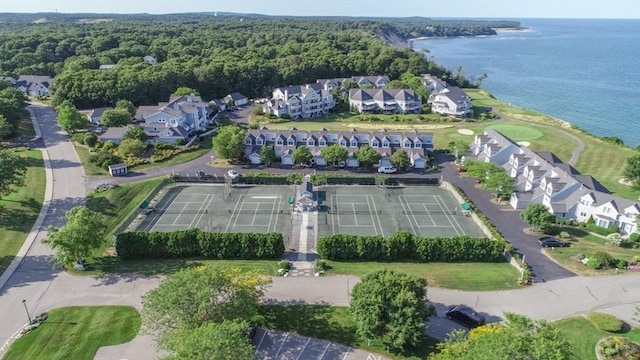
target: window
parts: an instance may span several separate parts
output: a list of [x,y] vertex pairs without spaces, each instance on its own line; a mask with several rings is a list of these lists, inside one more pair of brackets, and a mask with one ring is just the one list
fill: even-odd
[[356,140],[354,139],[352,139],[350,143],[350,146],[353,147],[357,147],[358,145]]
[[319,146],[326,146],[326,141],[321,139],[320,141],[319,139]]
[[167,121],[163,118],[159,118],[161,119],[158,119],[158,123],[159,122],[163,123]]
[[605,213],[605,214],[610,212],[611,209],[607,207],[604,207],[603,209],[603,213]]
[[278,139],[277,141],[277,145],[283,145],[283,140],[282,139]]
[[417,142],[414,144],[414,148],[422,148],[422,144],[421,142]]
[[552,187],[550,186],[549,185],[546,189],[546,193],[549,195],[553,194],[552,193]]
[[377,148],[379,146],[379,142],[377,140],[373,140],[371,143],[371,146],[375,148]]
[[585,217],[588,215],[584,212],[581,212],[580,215],[581,217]]
[[256,145],[263,145],[263,140],[261,138],[257,138],[259,139],[256,139]]
[[252,140],[249,138],[248,137],[245,141],[245,145],[252,145]]
[[339,144],[342,146],[346,146],[347,142],[346,144],[346,140],[342,139],[339,141]]
[[400,142],[400,141],[397,137],[396,140],[395,138],[393,142],[397,144],[401,143]]
[[290,146],[295,146],[295,140],[293,138],[289,138],[287,142],[287,145]]
[[309,139],[307,142],[308,146],[315,146],[315,141],[313,139]]
[[407,140],[407,141],[404,142],[404,148],[411,148],[412,146],[411,147],[411,142]]
[[384,142],[383,140],[382,147],[387,148],[388,148],[390,144],[389,143],[389,142],[385,140]]

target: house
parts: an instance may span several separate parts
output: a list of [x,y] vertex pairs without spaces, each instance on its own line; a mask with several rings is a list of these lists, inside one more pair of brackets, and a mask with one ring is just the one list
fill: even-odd
[[214,99],[209,102],[210,105],[217,107],[219,111],[225,111],[226,109],[227,103],[224,99],[220,98],[221,99]]
[[375,112],[390,113],[419,113],[421,109],[422,103],[420,97],[416,95],[413,90],[405,89],[349,89],[349,103],[351,108],[361,113]]
[[103,64],[105,65],[100,65],[99,68],[100,71],[107,71],[112,69],[116,67],[116,65],[114,64]]
[[325,89],[323,85],[319,83],[313,83],[311,84],[299,85],[276,88],[272,94],[272,98],[263,105],[263,109],[265,113],[274,115],[280,117],[287,115],[292,119],[307,118],[321,116],[326,114],[336,105],[330,90]]
[[438,93],[442,91],[449,86],[446,82],[435,76],[428,74],[424,74],[421,80],[421,81],[424,86],[431,92],[429,93]]
[[157,58],[153,56],[149,55],[147,55],[143,57],[143,61],[146,63],[153,65],[157,64]]
[[114,143],[116,144],[120,144],[120,143],[124,137],[124,135],[128,129],[128,127],[124,126],[120,127],[109,127],[100,137],[101,142],[105,143],[109,141]]
[[50,91],[50,87],[52,83],[52,78],[48,76],[30,75],[21,75],[15,83],[14,86],[25,93],[29,96],[36,97],[40,97],[49,95]]
[[381,155],[380,166],[391,165],[391,155],[396,151],[406,151],[414,168],[426,168],[429,154],[433,149],[433,134],[414,131],[402,132],[389,132],[383,129],[375,132],[361,132],[354,129],[350,131],[331,131],[324,129],[317,131],[311,131],[299,130],[295,127],[288,130],[269,130],[266,126],[260,129],[249,129],[245,142],[245,154],[252,164],[259,164],[261,148],[267,145],[273,146],[276,154],[283,165],[293,165],[292,153],[297,147],[306,146],[313,156],[312,163],[319,166],[330,165],[322,156],[322,150],[328,146],[337,144],[347,150],[348,156],[345,166],[350,167],[358,167],[359,163],[355,155],[358,148],[367,144]]
[[431,93],[428,99],[428,104],[430,104],[432,112],[448,116],[452,116],[458,118],[464,118],[473,116],[473,111],[471,99],[462,89],[454,86],[449,86],[435,93]]
[[16,79],[10,76],[5,76],[7,77],[0,77],[0,81],[6,81],[10,83],[11,83],[14,87],[17,81]]
[[314,196],[313,186],[308,175],[307,174],[298,189],[295,206],[298,211],[308,212],[306,211],[314,211],[317,207],[317,202]]
[[102,108],[96,108],[91,110],[87,113],[87,117],[90,123],[98,125],[102,124],[101,123],[101,118],[104,112],[108,110],[112,110],[114,108],[108,107],[104,107]]
[[523,209],[531,203],[543,203],[556,218],[574,219],[583,222],[592,217],[598,226],[607,227],[614,225],[618,226],[622,234],[626,235],[638,231],[634,216],[640,212],[640,202],[622,198],[613,195],[593,177],[581,174],[569,164],[564,163],[551,152],[542,151],[536,152],[515,143],[494,129],[486,129],[484,133],[476,136],[470,150],[478,160],[495,163],[503,167],[508,174],[515,179],[515,190],[510,199],[510,205],[515,209]]
[[319,79],[317,79],[317,83],[321,84],[325,90],[332,91],[335,89],[342,89],[342,83],[346,80],[353,80],[357,84],[359,88],[366,87],[377,88],[381,88],[387,85],[390,81],[388,76],[377,75],[375,76],[354,76],[347,78]]
[[228,95],[223,98],[226,103],[230,103],[230,102],[235,106],[240,106],[248,104],[249,100],[247,97],[242,94],[238,92],[235,92]]
[[128,171],[127,169],[127,165],[123,163],[118,163],[120,164],[113,164],[108,166],[108,169],[110,176],[119,176],[126,175]]
[[187,141],[191,139],[197,131],[202,131],[206,130],[206,126],[211,120],[209,117],[209,103],[203,102],[201,97],[193,94],[182,96],[172,96],[167,103],[160,103],[156,106],[142,106],[138,108],[135,117],[136,121],[140,123],[151,142],[174,143],[178,141]]

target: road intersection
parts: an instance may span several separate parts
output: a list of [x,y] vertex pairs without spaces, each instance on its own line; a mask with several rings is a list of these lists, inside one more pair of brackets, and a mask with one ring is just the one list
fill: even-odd
[[[71,276],[55,266],[52,251],[40,242],[46,237],[46,227],[50,225],[61,226],[64,213],[73,207],[84,203],[87,182],[73,145],[57,125],[55,112],[49,107],[34,104],[29,107],[44,139],[43,153],[47,172],[47,188],[41,226],[37,226],[15,260],[14,273],[6,272],[0,280],[0,345],[7,344],[27,320],[22,301],[24,299],[31,314],[37,314],[55,307],[73,305],[129,305],[141,309],[141,295],[158,285],[161,276],[111,275],[103,277]],[[553,276],[524,289],[493,292],[467,292],[430,288],[427,295],[436,306],[439,316],[427,323],[427,333],[440,338],[454,326],[442,318],[443,311],[448,305],[462,303],[472,306],[492,320],[499,320],[504,311],[512,311],[533,317],[554,320],[592,310],[604,311],[615,315],[635,326],[640,326],[634,319],[633,310],[640,300],[640,277],[636,274],[597,277],[559,276],[552,280]],[[348,305],[350,291],[358,279],[350,276],[331,276],[318,278],[275,277],[264,301],[270,303],[284,303]],[[148,337],[141,335],[132,342],[127,350],[117,354],[128,354],[133,359],[153,359],[156,355],[149,347],[152,343]]]

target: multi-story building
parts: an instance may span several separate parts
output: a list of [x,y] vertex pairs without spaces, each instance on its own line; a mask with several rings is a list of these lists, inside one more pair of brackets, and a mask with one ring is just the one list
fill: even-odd
[[288,116],[292,119],[307,118],[321,116],[326,114],[335,106],[335,102],[330,90],[326,89],[321,83],[313,83],[311,84],[299,85],[276,88],[272,94],[272,98],[263,105],[263,109],[265,113],[274,115],[280,117],[284,115]]
[[196,131],[205,130],[208,122],[209,108],[207,103],[202,101],[202,97],[193,95],[185,96],[171,97],[168,103],[160,103],[156,106],[143,106],[139,107],[135,117],[153,142],[161,142],[172,143],[179,139],[188,140],[193,137]]
[[432,112],[448,116],[459,118],[473,117],[473,111],[471,98],[461,89],[455,86],[451,86],[437,77],[428,74],[423,76],[422,81],[423,85],[431,91],[427,103],[431,105]]
[[476,136],[472,145],[472,153],[481,161],[491,162],[501,165],[511,177],[516,179],[515,191],[510,198],[510,204],[515,209],[522,209],[532,203],[543,203],[555,217],[586,221],[592,216],[597,226],[607,227],[614,225],[618,226],[621,233],[627,235],[638,230],[635,220],[636,215],[640,213],[640,202],[618,197],[612,194],[592,176],[581,174],[569,164],[564,163],[551,152],[535,152],[512,141],[494,129],[486,129],[484,134]]
[[420,97],[416,95],[413,90],[403,89],[349,89],[349,102],[350,108],[355,109],[361,113],[371,112],[394,113],[419,113],[421,109],[422,103]]
[[50,91],[50,87],[52,83],[52,78],[48,76],[30,75],[22,75],[15,81],[14,86],[25,93],[29,96],[37,97],[49,95]]
[[316,81],[324,86],[327,90],[331,91],[335,89],[342,89],[342,83],[346,80],[353,80],[360,88],[364,87],[381,88],[387,85],[390,81],[389,76],[379,75],[373,76],[354,76],[347,78],[320,79]]
[[327,161],[322,157],[322,150],[327,147],[336,144],[347,149],[348,153],[348,159],[344,165],[348,167],[358,167],[359,163],[355,155],[356,150],[363,145],[368,145],[381,155],[380,166],[391,166],[390,156],[396,151],[405,151],[410,156],[412,167],[421,169],[427,166],[428,155],[433,149],[433,134],[414,131],[404,132],[389,132],[384,130],[373,132],[363,132],[353,129],[349,131],[331,131],[324,129],[317,131],[306,131],[293,128],[287,131],[279,130],[271,130],[264,127],[260,129],[250,130],[245,141],[245,154],[252,164],[260,164],[260,153],[263,146],[270,145],[274,147],[277,156],[281,161],[283,165],[293,165],[292,153],[297,147],[306,146],[314,156],[313,163],[320,166],[327,165]]

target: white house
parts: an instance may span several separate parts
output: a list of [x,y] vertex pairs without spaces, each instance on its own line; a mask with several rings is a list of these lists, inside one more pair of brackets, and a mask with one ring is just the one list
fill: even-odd
[[486,129],[484,133],[475,137],[471,150],[478,160],[495,163],[502,166],[510,176],[516,179],[515,190],[510,199],[510,205],[515,209],[523,209],[530,203],[542,203],[558,218],[574,219],[578,221],[585,221],[592,217],[598,226],[607,227],[617,224],[621,233],[626,235],[638,231],[634,216],[640,212],[640,202],[614,196],[593,177],[581,174],[569,164],[564,163],[552,153],[542,151],[536,152],[515,143],[494,129]]
[[263,110],[268,114],[272,114],[279,117],[286,115],[293,119],[306,118],[321,116],[326,114],[336,105],[330,90],[325,89],[323,85],[319,83],[309,84],[284,87],[273,89],[272,98],[263,105]]
[[187,141],[193,137],[196,131],[202,131],[206,129],[206,125],[211,121],[209,118],[209,107],[207,102],[203,102],[201,97],[192,94],[184,96],[173,97],[166,103],[160,103],[156,106],[142,106],[138,108],[135,118],[144,129],[151,142],[160,142],[171,143],[181,140]]
[[228,103],[232,102],[234,106],[240,106],[248,104],[249,100],[247,97],[242,94],[238,92],[234,92],[224,97],[224,101]]
[[143,57],[143,61],[146,63],[153,65],[157,64],[157,58],[153,56],[149,55],[147,55]]
[[424,74],[421,80],[423,85],[431,92],[429,93],[438,93],[442,91],[449,86],[448,85],[445,81],[444,81],[437,77],[429,74]]
[[420,97],[416,95],[414,91],[409,89],[349,89],[349,103],[351,108],[361,113],[370,112],[397,113],[419,113],[421,109],[422,103]]
[[29,96],[36,97],[47,96],[50,92],[50,87],[52,83],[52,78],[48,76],[30,75],[21,75],[15,83],[14,86]]
[[377,75],[373,76],[354,76],[347,78],[318,79],[317,78],[317,83],[320,83],[326,90],[331,91],[335,89],[342,89],[342,83],[346,80],[352,80],[356,83],[358,87],[365,87],[382,88],[387,85],[390,81],[389,77],[384,75]]
[[350,131],[331,131],[324,129],[317,131],[311,131],[299,130],[294,127],[290,130],[269,130],[266,126],[260,129],[253,129],[249,131],[245,140],[245,154],[253,164],[259,164],[261,148],[267,145],[273,146],[277,157],[281,160],[283,165],[293,165],[292,153],[295,148],[302,146],[306,146],[313,156],[313,163],[320,166],[327,165],[327,161],[322,156],[322,150],[328,146],[336,144],[347,149],[348,156],[345,166],[350,167],[358,167],[359,163],[355,155],[358,148],[367,144],[381,155],[380,165],[390,165],[390,156],[396,151],[406,151],[414,168],[426,168],[428,155],[433,149],[433,134],[414,131],[402,132],[388,132],[384,130],[373,132],[361,132],[354,129]]
[[471,99],[462,89],[454,86],[450,86],[437,93],[432,93],[429,97],[428,102],[431,106],[432,112],[454,117],[459,118],[463,118],[473,116],[473,111]]
[[108,110],[112,110],[114,108],[108,107],[104,107],[102,108],[96,108],[91,110],[87,113],[87,117],[90,123],[98,125],[102,124],[101,123],[101,118],[104,112]]

